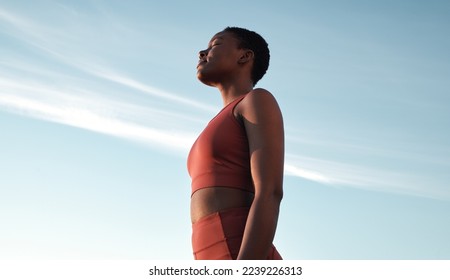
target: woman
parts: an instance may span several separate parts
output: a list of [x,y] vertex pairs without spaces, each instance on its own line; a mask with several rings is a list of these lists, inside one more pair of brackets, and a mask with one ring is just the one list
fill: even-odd
[[280,203],[283,195],[284,135],[282,116],[275,98],[266,90],[254,87],[266,72],[269,64],[269,52],[266,41],[255,32],[235,27],[228,27],[214,36],[209,43],[208,48],[199,52],[199,62],[197,68],[197,77],[204,84],[218,88],[222,96],[224,107],[209,123],[193,145],[188,158],[188,170],[192,179],[191,216],[193,229],[192,242],[195,259],[281,259],[280,255],[272,244],[276,229]]

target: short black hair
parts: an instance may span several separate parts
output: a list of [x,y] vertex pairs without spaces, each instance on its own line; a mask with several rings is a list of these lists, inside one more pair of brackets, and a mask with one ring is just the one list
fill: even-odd
[[222,32],[230,32],[238,39],[240,43],[239,47],[244,49],[248,49],[254,52],[254,62],[251,76],[254,86],[265,74],[269,66],[270,54],[269,48],[267,43],[263,37],[257,33],[244,28],[236,27],[226,27]]

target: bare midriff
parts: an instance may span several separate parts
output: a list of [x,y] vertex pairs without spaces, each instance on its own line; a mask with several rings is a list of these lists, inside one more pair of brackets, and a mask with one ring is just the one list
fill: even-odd
[[246,207],[250,207],[254,197],[253,193],[241,189],[226,187],[209,187],[197,190],[191,197],[191,207],[190,205],[191,219],[192,223],[194,223],[203,217],[211,214],[217,212],[231,208]]

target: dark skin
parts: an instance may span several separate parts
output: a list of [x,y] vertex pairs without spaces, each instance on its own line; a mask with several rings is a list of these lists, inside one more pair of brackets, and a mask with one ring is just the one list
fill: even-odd
[[249,143],[251,173],[255,189],[255,194],[238,189],[216,186],[200,189],[191,196],[191,217],[192,223],[209,214],[230,208],[248,206],[250,209],[239,254],[237,259],[265,259],[269,253],[276,230],[280,203],[283,195],[284,133],[282,115],[275,99],[271,93],[263,89],[253,89],[253,82],[251,78],[251,72],[253,65],[254,53],[250,50],[238,48],[238,39],[231,33],[227,32],[220,32],[211,39],[207,49],[199,53],[200,60],[197,69],[197,77],[204,84],[218,88],[221,94],[224,106],[243,95],[250,93],[235,107],[234,114],[236,118],[242,120],[245,127]]

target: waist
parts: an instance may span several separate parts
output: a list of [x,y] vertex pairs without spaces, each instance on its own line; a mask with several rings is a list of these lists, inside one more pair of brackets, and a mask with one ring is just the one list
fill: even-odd
[[253,201],[254,195],[253,193],[241,189],[215,186],[215,187],[203,188],[196,191],[191,197],[191,220],[193,224],[200,219],[213,213],[223,211],[231,208],[250,207]]
[[254,192],[253,182],[250,173],[243,171],[239,172],[233,171],[223,172],[225,171],[220,172],[216,170],[212,170],[203,173],[192,177],[191,192],[193,194],[199,190],[203,188],[209,188],[209,186],[221,186],[239,189],[245,191]]

